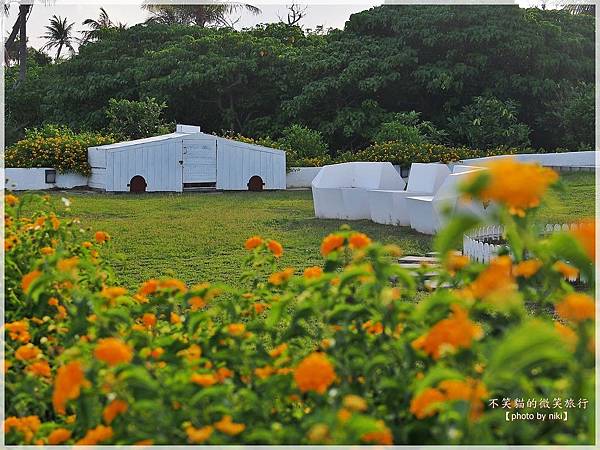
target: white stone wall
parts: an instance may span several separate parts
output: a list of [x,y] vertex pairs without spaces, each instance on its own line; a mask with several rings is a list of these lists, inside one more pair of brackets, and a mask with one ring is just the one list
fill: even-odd
[[75,173],[56,174],[56,183],[45,183],[45,176],[46,170],[55,170],[52,168],[6,168],[4,172],[5,184],[5,189],[14,191],[35,190],[42,190],[56,188],[60,188],[69,189],[75,187],[87,186],[88,182],[88,178]]

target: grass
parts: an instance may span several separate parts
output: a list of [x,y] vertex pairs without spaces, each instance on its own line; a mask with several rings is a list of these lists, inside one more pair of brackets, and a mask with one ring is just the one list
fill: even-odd
[[[284,191],[278,192],[251,193],[245,192],[129,195],[129,194],[68,193],[72,203],[70,215],[80,218],[84,227],[106,231],[113,237],[108,254],[123,284],[132,288],[148,278],[167,276],[177,276],[189,284],[203,281],[236,283],[242,261],[246,254],[243,245],[246,238],[256,234],[280,241],[286,250],[280,264],[300,268],[320,264],[319,246],[323,237],[339,228],[345,221],[314,219],[311,191]],[[572,173],[562,176],[565,190],[552,196],[540,210],[539,220],[545,222],[566,222],[594,214],[594,173]],[[367,221],[354,221],[350,225],[379,241],[398,244],[406,254],[423,254],[431,250],[431,238],[417,233],[408,228],[380,225]]]

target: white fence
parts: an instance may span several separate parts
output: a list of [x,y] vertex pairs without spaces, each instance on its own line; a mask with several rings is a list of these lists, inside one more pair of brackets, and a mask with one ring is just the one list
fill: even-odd
[[[495,243],[503,240],[504,231],[504,227],[491,225],[475,229],[464,235],[463,240],[463,254],[469,256],[470,259],[481,263],[488,263],[492,258],[496,256],[501,249],[507,247],[507,244]],[[539,230],[542,235],[547,235],[556,232],[574,230],[578,228],[578,224],[547,224]]]

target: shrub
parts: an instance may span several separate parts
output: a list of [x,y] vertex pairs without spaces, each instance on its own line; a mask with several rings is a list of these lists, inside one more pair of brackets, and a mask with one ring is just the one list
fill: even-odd
[[483,150],[460,147],[449,147],[437,144],[424,144],[420,145],[408,144],[404,144],[400,142],[384,142],[374,144],[356,153],[345,153],[339,156],[339,162],[347,161],[390,162],[397,165],[406,166],[416,162],[426,163],[433,162],[449,163],[465,159],[517,153],[517,149],[505,148],[499,148]]
[[321,158],[328,154],[328,148],[320,132],[296,124],[286,128],[282,132],[282,136],[278,141],[280,148],[291,151],[298,159]]
[[27,130],[24,138],[6,149],[5,156],[5,167],[21,167],[25,168],[46,167],[55,168],[59,173],[73,172],[88,176],[92,173],[88,161],[87,149],[89,147],[113,143],[115,140],[113,136],[89,132],[76,133],[64,126],[46,125],[41,128]]
[[548,112],[539,125],[544,126],[546,133],[550,134],[561,147],[566,147],[573,151],[594,149],[595,103],[595,90],[593,84],[581,83],[579,85],[565,89],[558,99],[548,104]]
[[430,122],[421,120],[418,112],[413,111],[409,112],[394,114],[392,120],[382,123],[378,130],[373,137],[373,142],[378,143],[396,141],[405,144],[419,145],[425,143],[436,143],[440,144],[445,143],[447,136],[446,132],[438,129]]
[[[318,167],[332,163],[332,159],[326,152],[320,155],[308,156],[302,156],[298,154],[296,150],[288,147],[286,143],[281,140],[274,140],[270,137],[252,138],[233,132],[223,132],[223,137],[251,144],[259,145],[271,148],[274,148],[286,151],[286,165],[288,170],[292,167]],[[309,142],[312,140],[307,138],[305,142]],[[299,149],[301,146],[297,146]]]
[[[464,188],[471,197],[497,202],[493,218],[506,226],[511,253],[481,265],[451,252],[468,229],[481,223],[477,216],[456,216],[436,241],[443,267],[404,270],[394,262],[401,249],[377,243],[346,227],[326,237],[322,243],[323,265],[297,270],[285,266],[285,247],[256,235],[245,242],[248,255],[237,287],[205,283],[190,287],[177,279],[151,279],[132,292],[122,288],[102,255],[110,253],[107,233],[81,234],[78,221],[58,218],[46,199],[22,208],[31,198],[6,195],[6,415],[6,444],[281,444],[590,444],[594,438],[594,323],[593,276],[594,226],[588,225],[573,233],[558,233],[540,242],[532,230],[533,207],[557,176],[547,169],[513,163],[515,167],[494,167]],[[550,402],[542,413],[568,411],[567,421],[505,421],[505,413],[536,413],[537,408],[527,399]],[[590,292],[575,292],[562,276],[566,262],[590,281]],[[416,289],[424,290],[423,272],[434,272],[433,280],[439,288],[415,301]],[[562,408],[550,409],[557,398]],[[528,310],[537,305],[535,318]]]
[[136,139],[169,133],[169,127],[162,117],[164,109],[167,107],[166,103],[159,103],[153,98],[148,98],[141,101],[119,100],[113,98],[109,100],[109,105],[106,110],[106,115],[109,121],[108,130],[121,139]]
[[518,121],[518,103],[511,100],[502,101],[492,96],[483,97],[479,96],[474,98],[473,103],[464,107],[462,112],[449,120],[448,129],[454,140],[459,143],[475,148],[491,148],[500,146],[517,147],[524,147],[530,145],[529,136],[530,130],[528,126]]

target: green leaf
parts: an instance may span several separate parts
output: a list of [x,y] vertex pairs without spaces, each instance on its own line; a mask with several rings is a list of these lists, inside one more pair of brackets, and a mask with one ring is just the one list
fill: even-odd
[[442,231],[439,232],[435,240],[434,245],[435,250],[440,253],[442,258],[450,251],[462,248],[463,238],[465,233],[474,228],[481,223],[481,219],[475,215],[469,214],[462,214],[452,217],[451,219]]

